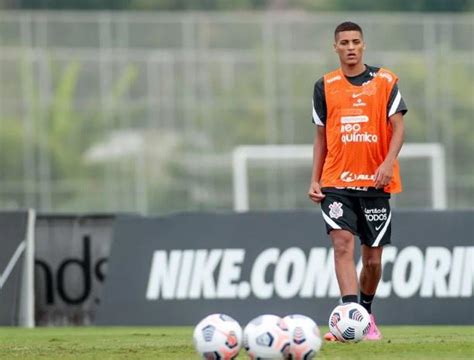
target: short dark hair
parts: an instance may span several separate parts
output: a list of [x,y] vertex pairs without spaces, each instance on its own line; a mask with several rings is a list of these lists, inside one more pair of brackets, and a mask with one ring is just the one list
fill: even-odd
[[348,21],[340,24],[336,27],[334,34],[335,39],[337,38],[337,34],[341,32],[348,31],[357,31],[361,33],[361,34],[363,38],[363,32],[361,27],[357,24],[353,22]]

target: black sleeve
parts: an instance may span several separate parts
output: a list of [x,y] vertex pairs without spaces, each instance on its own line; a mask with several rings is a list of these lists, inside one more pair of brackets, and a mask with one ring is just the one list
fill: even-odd
[[324,79],[320,78],[314,85],[313,98],[312,122],[320,126],[325,126],[326,122],[326,118],[327,112],[325,96],[324,83]]
[[398,87],[398,84],[395,84],[391,92],[389,100],[387,107],[387,117],[389,117],[399,112],[401,112],[403,116],[404,115],[406,114],[408,110],[404,100],[402,97]]

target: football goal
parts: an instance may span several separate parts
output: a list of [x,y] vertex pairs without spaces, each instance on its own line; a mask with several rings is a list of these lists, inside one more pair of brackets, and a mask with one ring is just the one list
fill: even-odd
[[[248,146],[239,146],[234,149],[232,155],[233,177],[233,200],[234,210],[238,212],[244,212],[249,210],[249,161],[256,160],[271,160],[275,161],[282,160],[303,160],[305,165],[310,168],[312,164],[313,149],[313,145],[250,145]],[[414,158],[426,159],[429,163],[430,167],[431,188],[430,195],[432,209],[445,209],[447,205],[446,190],[445,157],[444,148],[440,143],[407,143],[403,147],[399,155],[399,159]]]

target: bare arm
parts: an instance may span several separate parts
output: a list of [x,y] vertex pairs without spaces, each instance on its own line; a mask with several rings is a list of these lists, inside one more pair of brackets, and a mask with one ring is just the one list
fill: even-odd
[[321,126],[316,127],[314,142],[313,147],[313,164],[311,182],[308,194],[311,200],[319,204],[325,196],[321,191],[320,184],[319,184],[322,173],[322,171],[327,152],[326,135],[326,131],[325,127]]
[[388,152],[386,157],[382,164],[380,165],[375,174],[375,188],[383,188],[389,184],[393,176],[393,166],[396,159],[400,151],[404,141],[404,126],[403,117],[402,113],[397,113],[388,118],[391,123],[393,130]]

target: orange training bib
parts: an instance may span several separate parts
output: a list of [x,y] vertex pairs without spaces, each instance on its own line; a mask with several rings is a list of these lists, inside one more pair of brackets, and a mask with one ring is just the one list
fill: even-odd
[[[322,187],[369,187],[374,186],[375,172],[387,155],[392,134],[391,124],[387,117],[387,107],[392,89],[398,80],[396,75],[385,69],[381,68],[372,80],[360,86],[352,85],[346,78],[340,69],[324,75],[324,84],[327,109],[326,136],[328,150],[324,165],[321,181]],[[402,190],[398,161],[395,161],[392,182],[383,189],[391,193],[396,193]]]

